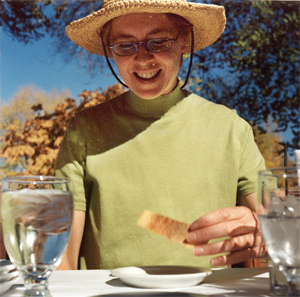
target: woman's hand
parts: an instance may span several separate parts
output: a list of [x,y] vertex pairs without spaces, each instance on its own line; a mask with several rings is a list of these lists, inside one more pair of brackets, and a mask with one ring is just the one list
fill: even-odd
[[[236,207],[219,209],[200,218],[191,224],[187,238],[188,242],[196,245],[194,249],[194,254],[197,256],[212,255],[222,253],[229,253],[228,255],[224,255],[211,259],[211,264],[214,266],[228,265],[237,263],[256,258],[267,258],[267,253],[260,229],[257,215],[247,207],[241,206]],[[218,242],[207,244],[202,242],[207,242],[212,239],[222,238],[223,237],[231,237],[229,238]]]

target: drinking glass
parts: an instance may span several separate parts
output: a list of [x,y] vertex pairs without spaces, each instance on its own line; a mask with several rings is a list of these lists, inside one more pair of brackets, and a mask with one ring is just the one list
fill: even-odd
[[71,230],[73,215],[73,195],[70,189],[70,181],[65,178],[46,176],[16,176],[14,177],[8,177],[3,180],[1,192],[1,215],[3,232],[4,244],[10,259],[20,272],[24,280],[25,289],[24,296],[51,296],[48,287],[48,278],[52,272],[59,264],[68,242]]
[[296,167],[283,167],[270,169],[259,172],[259,180],[257,198],[257,207],[259,218],[259,222],[266,247],[274,265],[283,273],[287,280],[288,286],[288,291],[285,296],[300,296],[300,210],[299,183],[300,175],[298,175]]

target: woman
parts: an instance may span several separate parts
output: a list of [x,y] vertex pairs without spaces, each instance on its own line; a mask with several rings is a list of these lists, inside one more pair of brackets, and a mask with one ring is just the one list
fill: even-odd
[[[247,259],[266,257],[266,252],[262,240],[255,212],[255,186],[257,172],[264,168],[264,161],[255,144],[250,126],[233,111],[212,103],[181,88],[177,76],[184,54],[204,48],[217,40],[225,26],[225,16],[223,7],[192,3],[181,0],[136,0],[128,1],[108,0],[103,2],[101,10],[68,26],[66,32],[69,38],[90,52],[113,58],[124,84],[130,90],[116,98],[78,113],[70,122],[58,155],[56,174],[69,177],[73,180],[75,203],[74,224],[70,241],[60,267],[62,269],[82,269],[113,268],[122,266],[161,265],[176,264],[180,265],[219,266],[240,262]],[[192,223],[187,241],[195,245],[193,252],[185,247],[148,232],[138,226],[136,222],[145,208],[177,220]]]

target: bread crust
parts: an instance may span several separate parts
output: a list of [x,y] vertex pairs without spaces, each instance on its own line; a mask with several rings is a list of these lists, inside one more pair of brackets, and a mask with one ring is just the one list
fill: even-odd
[[186,243],[186,238],[188,231],[190,225],[186,223],[177,221],[173,219],[167,217],[160,214],[155,213],[148,210],[144,210],[137,222],[138,225],[150,231],[155,233],[167,237],[171,241],[179,243],[191,248],[195,246],[194,245]]

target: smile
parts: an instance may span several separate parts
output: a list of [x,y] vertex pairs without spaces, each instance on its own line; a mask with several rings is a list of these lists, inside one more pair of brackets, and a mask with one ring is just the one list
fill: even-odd
[[158,71],[154,71],[150,73],[134,73],[139,77],[145,79],[150,79],[157,75],[160,71],[159,69]]

